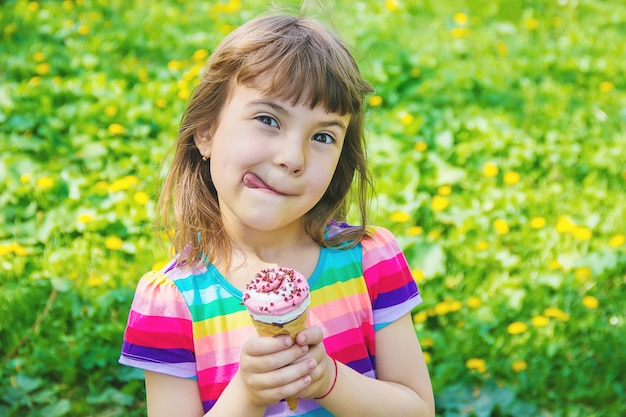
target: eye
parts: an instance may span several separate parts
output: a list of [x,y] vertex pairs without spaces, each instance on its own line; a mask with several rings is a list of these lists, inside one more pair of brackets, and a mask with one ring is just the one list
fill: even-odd
[[270,116],[266,115],[259,115],[261,116],[256,116],[255,119],[262,123],[272,127],[279,127],[278,123],[276,119]]
[[328,144],[336,142],[335,138],[331,135],[327,133],[318,133],[314,135],[313,134],[312,140],[323,143],[327,143]]

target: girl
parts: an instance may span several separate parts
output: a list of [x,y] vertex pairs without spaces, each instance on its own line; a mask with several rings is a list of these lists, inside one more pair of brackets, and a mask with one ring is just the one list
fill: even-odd
[[[166,178],[159,208],[163,227],[176,230],[172,239],[178,255],[161,271],[148,273],[140,280],[130,312],[120,363],[144,369],[149,417],[242,416],[434,416],[434,401],[428,373],[409,313],[422,300],[405,259],[391,233],[381,228],[365,227],[365,193],[368,183],[363,138],[363,102],[371,87],[363,79],[345,43],[316,20],[280,15],[254,19],[229,34],[213,53],[183,117],[174,159]],[[258,337],[241,300],[241,291],[257,271],[274,265],[296,269],[308,277],[312,295],[307,326],[297,337]],[[345,223],[349,191],[354,183],[361,224],[353,227]],[[284,399],[298,397],[298,408],[292,414]]]

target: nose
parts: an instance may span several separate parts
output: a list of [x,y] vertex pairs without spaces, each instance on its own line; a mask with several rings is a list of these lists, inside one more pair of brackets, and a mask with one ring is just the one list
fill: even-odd
[[307,142],[299,137],[290,136],[292,137],[286,137],[279,143],[277,143],[277,150],[274,161],[276,165],[281,166],[279,167],[292,175],[300,175],[304,170],[306,158],[306,152],[305,143]]

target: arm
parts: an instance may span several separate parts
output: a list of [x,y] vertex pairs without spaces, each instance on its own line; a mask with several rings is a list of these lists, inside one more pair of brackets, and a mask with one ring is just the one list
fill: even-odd
[[[435,415],[433,394],[430,380],[419,343],[416,337],[410,316],[408,314],[377,332],[376,353],[377,379],[365,376],[340,363],[338,365],[338,373],[336,383],[329,395],[318,401],[336,417],[362,416],[399,417],[430,417]],[[319,397],[325,394],[331,386],[334,378],[334,364],[324,351],[321,355],[317,369],[311,374],[313,381],[310,387],[301,392],[300,396],[311,398]],[[310,332],[306,336],[311,340],[322,336]],[[321,343],[311,351],[324,348]]]

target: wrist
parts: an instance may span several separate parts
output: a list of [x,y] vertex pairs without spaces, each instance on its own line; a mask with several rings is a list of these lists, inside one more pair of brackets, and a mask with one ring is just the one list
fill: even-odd
[[322,396],[313,398],[316,400],[320,400],[326,398],[333,390],[336,384],[338,376],[338,364],[335,358],[330,357],[332,360],[334,371],[334,376],[331,380],[331,384],[327,390]]

